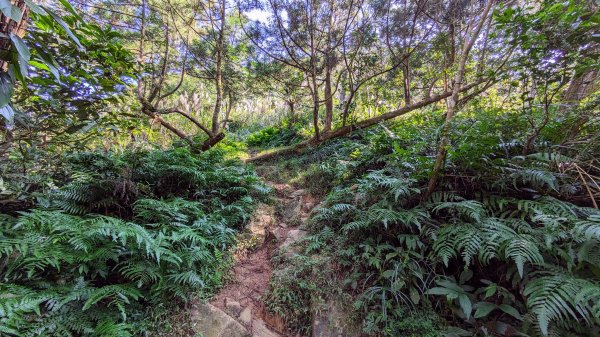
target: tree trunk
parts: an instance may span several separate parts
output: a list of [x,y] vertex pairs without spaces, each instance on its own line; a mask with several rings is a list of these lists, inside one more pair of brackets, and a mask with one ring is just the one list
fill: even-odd
[[358,87],[354,86],[352,82],[350,80],[350,84],[349,88],[350,88],[349,94],[346,98],[345,90],[344,93],[344,100],[342,118],[342,125],[343,127],[347,125],[349,116],[350,114],[351,103],[352,103],[358,91]]
[[227,125],[230,121],[230,116],[232,108],[234,104],[234,102],[232,98],[231,91],[229,91],[228,94],[228,99],[225,114],[224,120],[222,122],[222,128],[225,129],[227,128]]
[[411,103],[410,83],[408,59],[404,61],[402,69],[403,71],[403,81],[404,89],[405,105],[410,105]]
[[450,133],[451,123],[455,114],[455,110],[461,90],[461,86],[465,72],[467,59],[472,48],[479,35],[484,23],[487,19],[489,13],[493,5],[494,1],[490,0],[487,4],[481,17],[470,39],[466,42],[462,51],[458,69],[452,84],[452,94],[449,96],[445,123],[443,127],[440,141],[438,146],[438,150],[425,197],[429,197],[434,192],[445,161],[450,140]]
[[200,148],[201,151],[206,151],[213,147],[214,146],[223,139],[224,139],[225,135],[223,132],[219,132],[219,133],[215,135],[210,137],[204,142]]
[[[11,4],[19,8],[23,14],[20,21],[17,22],[7,17],[3,14],[0,15],[0,34],[2,34],[0,38],[0,52],[10,52],[12,45],[10,37],[11,33],[16,35],[22,38],[25,35],[27,27],[29,15],[29,9],[23,0],[10,0]],[[4,72],[8,71],[9,62],[6,60],[0,60],[0,71]]]
[[159,124],[169,130],[175,134],[190,145],[193,146],[195,145],[193,141],[187,137],[187,135],[169,123],[164,120],[160,115],[154,111],[149,107],[143,107],[142,112],[151,118],[153,123]]
[[289,110],[289,114],[290,122],[291,124],[295,124],[297,121],[295,110],[295,101],[291,100],[286,100]]
[[333,119],[333,101],[331,77],[330,61],[328,60],[326,63],[325,86],[324,90],[325,100],[326,113],[325,118],[323,132],[327,132],[331,130]]
[[599,76],[598,69],[591,69],[578,76],[573,78],[565,92],[563,97],[563,101],[567,103],[577,103],[583,99],[589,96],[597,87],[597,83]]
[[313,107],[312,111],[313,119],[313,123],[315,135],[315,140],[318,141],[320,140],[319,119],[320,100],[319,95],[319,87],[317,83],[316,66],[314,58],[311,60],[312,66],[311,80],[312,82],[312,95]]
[[319,101],[318,93],[316,92],[314,93],[313,94],[313,109],[312,113],[313,117],[313,123],[315,135],[315,140],[319,141],[321,138],[319,127],[319,106],[318,99]]
[[225,0],[222,0],[219,5],[220,7],[220,21],[219,34],[216,49],[216,66],[215,75],[216,99],[212,119],[212,134],[217,135],[220,129],[219,116],[221,111],[221,107],[223,99],[223,76],[222,72],[224,51],[225,17]]

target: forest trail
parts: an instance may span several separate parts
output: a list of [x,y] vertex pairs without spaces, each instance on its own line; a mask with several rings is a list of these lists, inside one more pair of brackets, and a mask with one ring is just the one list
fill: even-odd
[[[290,185],[271,182],[266,183],[274,189],[276,197],[273,205],[261,204],[255,213],[246,231],[240,235],[237,250],[234,255],[234,263],[230,282],[217,293],[208,303],[214,311],[221,311],[234,319],[243,326],[248,333],[224,331],[231,329],[231,323],[224,324],[219,333],[215,328],[201,328],[205,337],[219,336],[224,337],[251,336],[256,337],[296,337],[286,330],[283,320],[278,316],[268,313],[263,302],[264,297],[268,289],[273,270],[271,264],[271,257],[277,254],[294,254],[293,244],[303,238],[307,233],[298,227],[307,220],[310,212],[317,202],[313,197],[304,190],[295,188]],[[206,310],[197,313],[203,315],[207,314]]]

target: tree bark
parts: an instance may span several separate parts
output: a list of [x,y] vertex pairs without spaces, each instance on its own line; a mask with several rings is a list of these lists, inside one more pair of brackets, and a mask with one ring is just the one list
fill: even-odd
[[325,57],[327,58],[325,68],[326,68],[325,79],[325,86],[324,90],[325,100],[326,113],[325,118],[323,132],[327,132],[331,130],[332,126],[333,118],[333,100],[331,74],[331,63],[328,56]]
[[312,113],[313,117],[313,124],[315,135],[314,137],[316,141],[320,140],[319,117],[320,104],[319,91],[319,87],[317,83],[316,61],[313,56],[311,59],[312,68],[311,66],[312,97],[313,105]]
[[286,100],[287,106],[288,104],[289,111],[290,123],[293,124],[297,122],[297,120],[295,110],[295,101],[291,100]]
[[402,67],[403,75],[404,95],[405,101],[405,105],[410,105],[411,103],[410,83],[410,79],[409,68],[408,60],[405,60]]
[[143,107],[142,112],[151,118],[154,123],[157,123],[169,130],[175,134],[180,138],[189,144],[189,145],[193,146],[196,144],[190,139],[189,139],[187,135],[163,119],[159,114],[154,111],[149,107]]
[[225,134],[223,132],[219,132],[219,133],[215,135],[210,137],[205,141],[204,142],[201,147],[201,151],[207,151],[218,143],[225,138]]

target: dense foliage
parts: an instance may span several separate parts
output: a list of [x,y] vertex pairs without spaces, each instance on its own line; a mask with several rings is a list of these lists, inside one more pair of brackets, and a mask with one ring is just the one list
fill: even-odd
[[[598,256],[600,213],[588,193],[589,179],[584,179],[571,168],[581,166],[591,177],[598,174],[589,154],[580,152],[586,145],[560,146],[552,129],[565,127],[559,122],[546,131],[533,152],[523,157],[519,129],[525,130],[525,120],[509,114],[502,117],[510,121],[511,128],[494,122],[503,112],[478,112],[479,120],[474,122],[466,115],[458,121],[455,148],[451,153],[440,191],[426,197],[427,171],[431,164],[432,139],[440,122],[437,111],[410,117],[397,125],[364,132],[353,139],[334,141],[301,157],[287,159],[280,167],[310,167],[299,181],[315,190],[330,191],[321,207],[316,210],[309,228],[313,234],[304,241],[304,253],[291,261],[292,269],[285,268],[273,279],[270,309],[287,317],[300,329],[306,328],[305,313],[297,310],[334,297],[348,298],[361,319],[363,332],[391,336],[513,335],[519,332],[527,335],[588,336],[598,327],[600,314],[600,261]],[[324,282],[322,270],[332,270]],[[331,283],[337,273],[343,274],[339,281]]]
[[246,222],[256,200],[268,192],[253,172],[235,162],[223,160],[221,153],[213,152],[193,157],[185,148],[168,151],[139,151],[120,154],[80,153],[68,157],[64,175],[55,183],[61,185],[35,208],[12,216],[3,215],[0,224],[0,272],[2,276],[0,306],[0,330],[6,334],[45,336],[87,335],[102,336],[127,336],[137,331],[147,318],[174,304],[173,299],[187,301],[193,296],[208,297],[222,284],[229,257],[228,249],[235,244],[234,233]]
[[[291,329],[306,336],[321,312],[342,313],[354,334],[377,336],[598,336],[600,325],[600,11],[596,0],[497,1],[427,0],[169,0],[0,0],[0,334],[12,336],[122,336],[158,333],[169,321],[165,314],[182,303],[211,297],[224,282],[238,230],[243,230],[258,200],[269,191],[249,165],[276,184],[280,203],[307,201],[294,207],[304,212],[316,205],[307,223],[295,219],[281,228],[299,225],[310,235],[273,259],[273,274],[264,305]],[[305,191],[286,195],[286,183]],[[261,257],[269,256],[275,244],[268,243]]]
[[269,147],[288,146],[299,142],[303,139],[298,133],[298,127],[294,125],[290,127],[280,126],[281,127],[273,126],[264,128],[247,136],[246,140],[247,146],[258,147]]

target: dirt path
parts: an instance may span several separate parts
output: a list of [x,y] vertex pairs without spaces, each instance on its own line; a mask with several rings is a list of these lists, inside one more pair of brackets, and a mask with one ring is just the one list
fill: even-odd
[[235,255],[235,263],[232,269],[233,273],[231,282],[220,291],[209,303],[224,311],[241,323],[256,337],[296,336],[287,333],[282,318],[268,314],[263,303],[264,296],[268,289],[272,273],[271,258],[281,246],[288,246],[306,233],[297,227],[306,220],[310,211],[315,206],[315,200],[303,190],[295,190],[292,186],[284,184],[268,183],[276,192],[276,206],[261,204],[255,214],[249,227],[249,231],[241,236],[238,250]]

